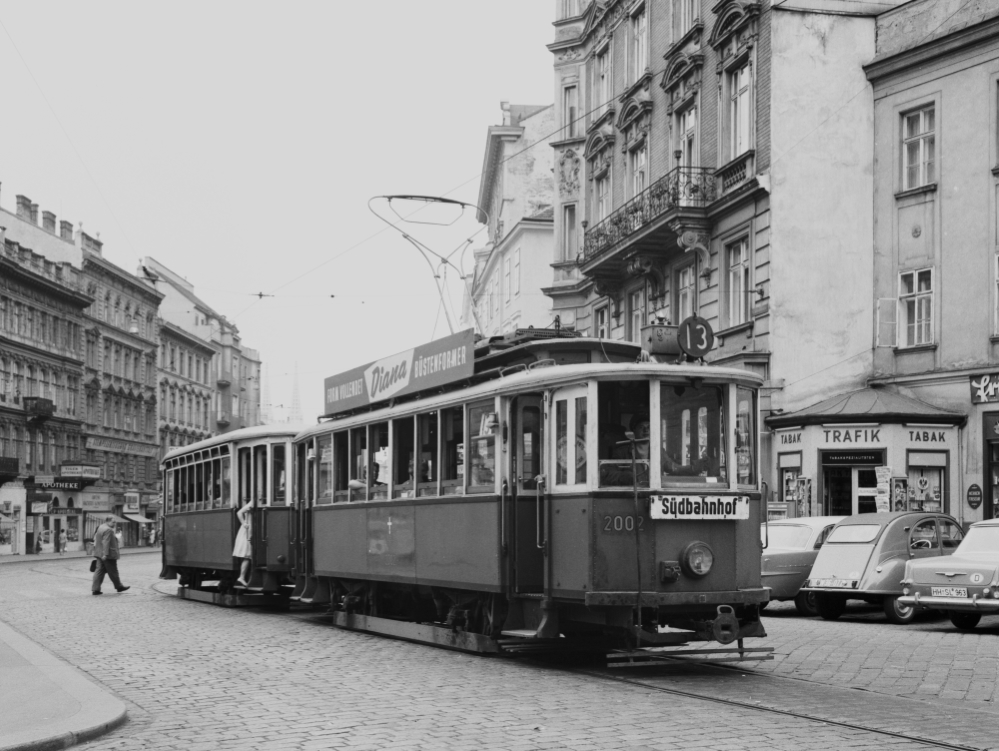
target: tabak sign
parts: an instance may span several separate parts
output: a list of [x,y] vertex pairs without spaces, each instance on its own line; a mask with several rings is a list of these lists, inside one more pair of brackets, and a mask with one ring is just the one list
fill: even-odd
[[391,398],[442,385],[471,376],[474,370],[474,331],[469,329],[325,379],[325,414],[335,414]]

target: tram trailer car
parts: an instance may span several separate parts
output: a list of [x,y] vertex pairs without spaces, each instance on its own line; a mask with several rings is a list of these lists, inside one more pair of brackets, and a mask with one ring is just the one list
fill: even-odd
[[[292,599],[332,608],[341,624],[418,639],[431,632],[470,635],[472,640],[449,645],[476,648],[501,636],[592,638],[610,646],[661,645],[701,640],[724,643],[765,634],[758,614],[769,593],[761,586],[759,526],[763,518],[758,465],[758,377],[748,371],[693,364],[644,363],[636,345],[580,338],[533,341],[529,335],[479,348],[472,373],[455,384],[345,411],[299,433],[288,448],[287,436],[233,436],[236,453],[245,439],[267,443],[293,462],[292,501],[280,507],[290,521],[280,542],[273,526],[254,526],[254,590],[276,592],[292,586]],[[217,579],[219,591],[231,591],[238,565],[221,554],[207,566],[168,542],[169,566],[195,588]],[[274,470],[269,495],[259,497],[256,512],[266,520],[275,510]],[[205,532],[230,543],[236,529],[231,524]],[[173,535],[198,533],[190,524],[167,524]],[[259,492],[261,470],[254,463],[246,479]],[[179,456],[171,453],[164,466],[176,466]],[[202,452],[197,443],[180,453]]]

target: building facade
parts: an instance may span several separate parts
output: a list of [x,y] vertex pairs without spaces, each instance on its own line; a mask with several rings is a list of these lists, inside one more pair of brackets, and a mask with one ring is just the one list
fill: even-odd
[[214,372],[211,367],[215,351],[207,342],[174,324],[161,320],[159,326],[160,343],[158,384],[159,394],[159,461],[172,448],[196,442],[214,435],[215,420],[214,403]]
[[[213,351],[208,367],[209,372],[207,384],[212,390],[209,429],[212,435],[261,424],[261,362],[259,352],[243,345],[237,327],[196,295],[192,284],[163,264],[150,257],[145,257],[139,272],[149,284],[165,296],[159,310],[164,321],[206,343]],[[189,434],[184,444],[194,442]]]
[[79,464],[84,439],[82,409],[84,311],[93,300],[85,294],[82,273],[67,262],[55,263],[5,237],[5,229],[0,225],[0,555],[21,554],[30,551],[58,549],[60,533],[66,532],[68,550],[82,549],[83,508],[79,478],[63,478],[63,467]]
[[547,327],[552,321],[550,301],[532,280],[546,279],[550,274],[553,217],[551,206],[553,198],[552,151],[546,145],[552,136],[554,122],[552,106],[514,105],[502,102],[503,123],[488,129],[478,200],[478,220],[487,226],[488,242],[474,253],[475,267],[470,290],[466,289],[461,323],[463,327],[473,327],[486,337],[510,332],[519,327]]
[[[749,369],[766,379],[760,406],[763,416],[782,415],[866,385],[873,361],[873,105],[863,67],[875,56],[876,14],[886,9],[884,3],[732,0],[609,0],[605,2],[558,2],[554,42],[557,125],[562,128],[555,143],[555,274],[549,291],[555,312],[589,335],[640,342],[643,327],[656,320],[674,325],[695,314],[709,321],[717,343],[706,359],[712,363]],[[778,483],[778,434],[764,433],[761,448],[764,473],[778,503],[788,504]]]

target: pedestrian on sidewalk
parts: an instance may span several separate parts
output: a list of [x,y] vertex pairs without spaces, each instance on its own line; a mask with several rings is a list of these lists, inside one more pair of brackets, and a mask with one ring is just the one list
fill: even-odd
[[66,547],[68,540],[67,534],[65,530],[61,530],[59,534],[58,540],[59,548],[60,555],[64,555]]
[[131,588],[122,584],[120,580],[117,565],[120,556],[118,542],[113,525],[115,516],[108,515],[96,531],[94,537],[94,556],[96,560],[96,568],[93,575],[92,588],[92,595],[102,595],[101,587],[106,573],[109,577],[117,592],[123,592]]

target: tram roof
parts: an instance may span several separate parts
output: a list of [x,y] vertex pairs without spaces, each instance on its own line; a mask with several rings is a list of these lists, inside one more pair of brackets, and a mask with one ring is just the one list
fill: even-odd
[[509,392],[528,392],[540,389],[572,385],[593,379],[607,380],[647,377],[675,378],[679,381],[733,382],[759,386],[763,383],[762,377],[745,369],[687,363],[681,364],[650,362],[635,362],[587,363],[506,369],[485,380],[471,379],[462,383],[459,388],[439,389],[434,393],[424,392],[401,403],[386,402],[379,406],[327,417],[326,421],[306,428],[296,436],[297,440],[328,431],[336,424],[338,429],[407,416],[448,406],[455,403],[470,401]]
[[187,445],[173,449],[164,456],[161,463],[175,457],[227,443],[281,436],[293,437],[302,431],[306,426],[299,423],[276,423],[243,428],[221,434]]

